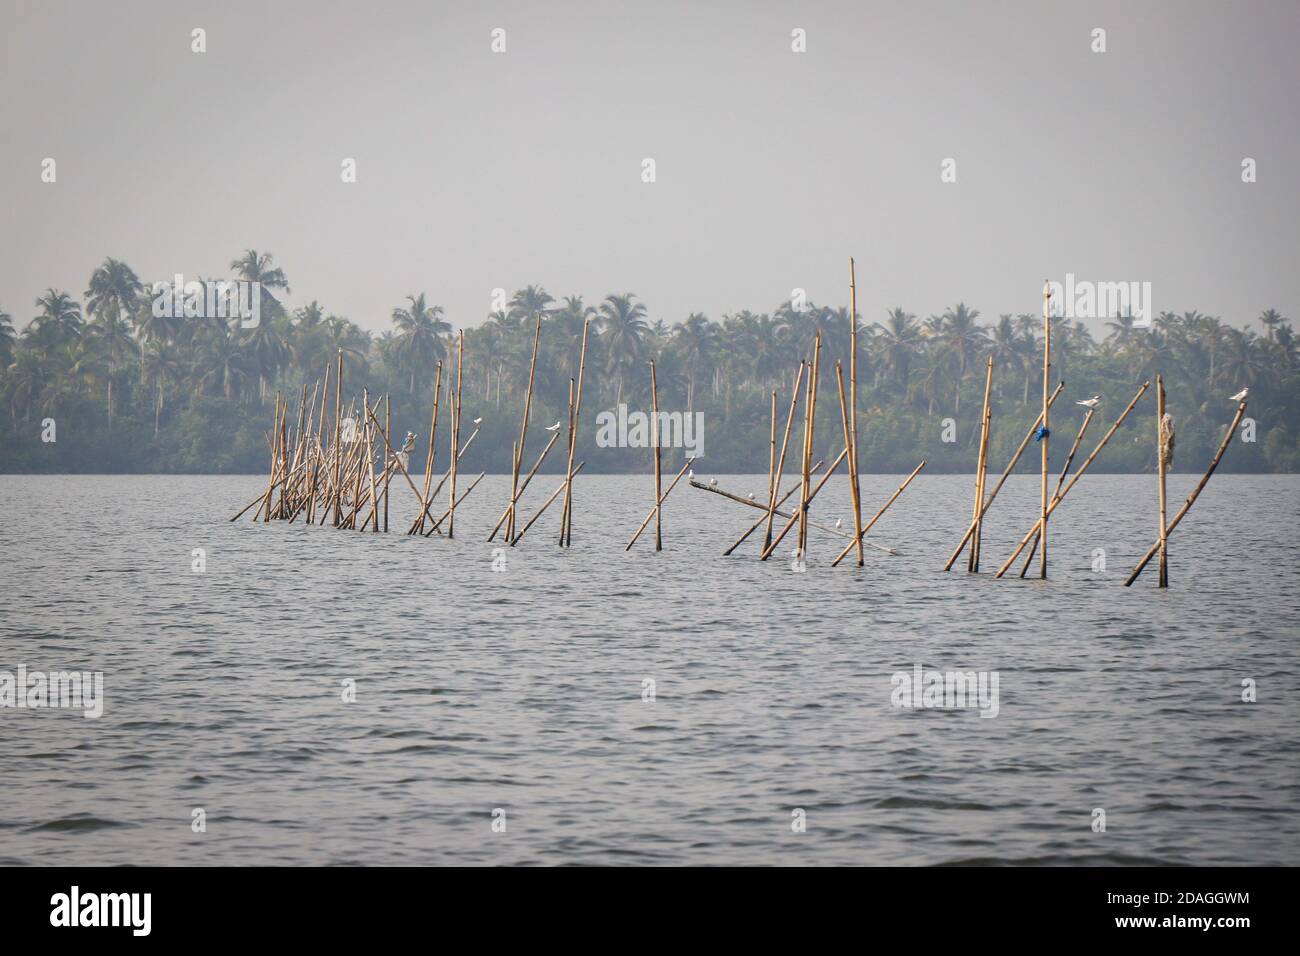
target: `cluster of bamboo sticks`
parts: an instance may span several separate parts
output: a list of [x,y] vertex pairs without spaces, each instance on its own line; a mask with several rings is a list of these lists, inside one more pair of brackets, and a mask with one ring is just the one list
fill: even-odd
[[[777,451],[778,393],[772,390],[767,502],[766,506],[691,479],[692,486],[765,511],[765,515],[748,528],[723,554],[730,555],[762,524],[766,528],[759,558],[766,562],[793,528],[798,528],[793,556],[800,559],[807,555],[809,527],[850,539],[831,565],[836,567],[855,548],[859,567],[864,565],[864,548],[869,545],[891,555],[897,551],[865,541],[867,533],[927,464],[923,459],[869,522],[863,525],[859,471],[857,409],[857,327],[855,262],[849,258],[850,319],[849,389],[846,397],[842,363],[836,362],[840,422],[844,448],[814,485],[812,481],[823,461],[814,462],[815,424],[820,385],[822,340],[820,332],[815,337],[811,359],[802,359],[796,369],[779,455]],[[846,459],[854,529],[852,534],[818,523],[809,518],[812,503],[839,466]],[[782,497],[780,490],[801,390],[803,399],[803,429],[799,464],[798,505],[786,513],[778,509],[796,491],[793,487]],[[773,533],[775,517],[786,519],[781,531]]]
[[[391,483],[399,473],[416,499],[419,512],[406,533],[454,538],[456,510],[485,476],[482,472],[459,494],[460,462],[479,433],[480,418],[466,441],[461,440],[464,331],[458,337],[454,385],[448,380],[444,401],[444,363],[437,363],[422,488],[415,485],[406,463],[417,437],[409,433],[399,449],[393,446],[391,397],[372,399],[367,388],[345,402],[343,353],[340,349],[334,370],[328,364],[310,392],[304,383],[294,416],[289,398],[277,392],[273,430],[268,437],[271,458],[267,488],[229,520],[234,521],[256,508],[253,521],[298,520],[352,530],[389,531]],[[849,259],[850,347],[848,391],[841,362],[835,368],[843,448],[823,473],[824,458],[814,461],[816,415],[820,389],[822,337],[816,334],[811,355],[797,365],[778,453],[778,390],[772,389],[767,492],[765,504],[695,480],[690,457],[664,489],[656,363],[649,362],[654,504],[624,549],[629,551],[653,521],[656,552],[663,549],[663,505],[688,471],[689,485],[762,512],[723,554],[730,555],[762,526],[759,560],[766,561],[796,528],[794,557],[806,556],[810,527],[849,539],[831,565],[835,567],[854,550],[862,567],[866,545],[891,555],[897,551],[865,540],[871,529],[926,465],[923,460],[864,525],[859,474],[857,407],[857,328],[855,264]],[[1028,548],[1019,576],[1024,578],[1037,554],[1040,577],[1047,578],[1048,520],[1131,414],[1151,384],[1145,381],[1073,475],[1071,467],[1097,410],[1095,400],[1078,403],[1088,406],[1050,495],[1048,489],[1050,410],[1065,388],[1062,381],[1051,391],[1051,283],[1043,289],[1044,342],[1042,407],[990,492],[987,483],[994,359],[987,360],[971,519],[963,536],[943,567],[947,572],[968,547],[967,571],[979,572],[983,524],[989,510],[1032,439],[1041,443],[1039,510],[1035,520],[994,576],[1000,579]],[[590,321],[584,323],[577,376],[569,380],[564,478],[527,521],[519,520],[523,495],[561,436],[562,420],[549,428],[551,436],[526,474],[522,472],[532,410],[541,327],[538,313],[518,440],[512,444],[510,498],[486,540],[502,537],[513,548],[556,500],[563,496],[558,545],[571,547],[573,511],[572,484],[586,462],[575,462]],[[1173,421],[1167,412],[1163,376],[1156,375],[1158,537],[1124,583],[1128,587],[1158,553],[1160,588],[1168,587],[1168,538],[1187,514],[1220,463],[1247,409],[1246,389],[1234,397],[1240,404],[1204,476],[1172,519],[1167,516],[1166,480],[1173,449]],[[853,533],[812,520],[811,505],[843,461],[847,462]],[[796,484],[782,494],[785,467],[801,398],[803,423]],[[440,408],[450,405],[450,462],[434,484]],[[435,519],[435,502],[445,485],[448,489],[447,505]],[[331,384],[334,408],[332,433],[326,426]],[[781,507],[797,493],[799,502],[786,511]]]
[[[229,519],[235,521],[256,506],[254,521],[268,522],[273,518],[292,522],[302,515],[307,524],[330,524],[337,528],[388,532],[392,479],[399,473],[417,500],[419,511],[407,534],[439,535],[454,536],[455,512],[482,479],[483,472],[458,496],[458,464],[478,433],[478,423],[467,441],[460,443],[460,421],[464,342],[463,331],[458,342],[456,385],[447,389],[451,408],[451,464],[436,485],[432,485],[443,374],[442,362],[436,368],[433,413],[431,420],[423,488],[418,488],[405,464],[415,440],[412,435],[398,448],[393,447],[391,398],[386,396],[372,403],[368,389],[363,387],[358,411],[355,397],[348,400],[345,414],[343,353],[339,350],[333,383],[334,419],[332,433],[325,428],[332,372],[328,365],[308,398],[305,384],[299,401],[296,426],[290,427],[290,399],[277,393],[275,424],[270,437],[271,461],[267,490]],[[433,518],[434,501],[450,478],[447,507],[437,519]],[[384,411],[382,424],[377,413],[382,404]]]
[[[991,421],[990,399],[993,370],[992,357],[988,361],[971,523],[943,569],[949,571],[959,555],[969,545],[968,572],[979,571],[981,530],[984,516],[1032,438],[1036,437],[1041,441],[1040,506],[1038,517],[994,576],[1001,579],[1025,549],[1030,548],[1018,576],[1025,578],[1036,552],[1039,556],[1040,577],[1047,577],[1047,541],[1048,519],[1133,411],[1151,383],[1143,382],[1131,400],[1072,477],[1069,471],[1096,411],[1095,401],[1079,403],[1088,407],[1050,496],[1048,490],[1049,411],[1064,387],[1064,381],[1057,384],[1055,391],[1048,392],[1051,364],[1051,284],[1046,282],[1043,295],[1044,343],[1042,408],[990,493],[985,497],[988,446]],[[1246,401],[1243,395],[1237,413],[1203,479],[1171,522],[1166,517],[1166,473],[1172,458],[1172,421],[1166,413],[1163,377],[1157,375],[1157,415],[1158,539],[1124,583],[1130,586],[1156,553],[1160,555],[1159,587],[1168,587],[1167,558],[1168,536],[1194,502],[1221,459],[1245,411]]]
[[551,436],[528,473],[520,479],[531,414],[541,330],[541,316],[539,312],[535,318],[535,332],[519,437],[512,447],[511,494],[507,505],[487,539],[490,543],[503,531],[504,540],[514,548],[533,525],[560,495],[564,496],[558,545],[567,548],[571,543],[573,506],[571,490],[573,479],[584,467],[585,462],[575,463],[575,459],[590,320],[585,321],[583,329],[577,377],[569,379],[567,422],[567,463],[562,482],[527,521],[519,527],[517,514],[523,494],[560,437],[560,422],[551,428]]

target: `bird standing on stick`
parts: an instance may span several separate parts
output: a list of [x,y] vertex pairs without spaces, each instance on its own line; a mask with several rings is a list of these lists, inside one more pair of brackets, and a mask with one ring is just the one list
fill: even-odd
[[1247,387],[1240,390],[1236,395],[1231,396],[1231,400],[1236,401],[1243,401],[1248,397],[1249,388]]
[[1082,406],[1092,409],[1096,408],[1100,401],[1099,395],[1094,395],[1091,399],[1076,401],[1076,404]]

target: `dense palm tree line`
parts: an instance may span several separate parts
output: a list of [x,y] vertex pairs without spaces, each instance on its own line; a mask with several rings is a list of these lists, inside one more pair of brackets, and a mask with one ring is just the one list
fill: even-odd
[[[254,472],[263,468],[276,390],[298,396],[342,352],[348,385],[392,395],[399,429],[427,430],[435,368],[455,358],[454,328],[424,292],[410,292],[390,311],[390,328],[376,335],[314,301],[290,311],[280,301],[290,282],[270,254],[248,249],[229,264],[232,277],[261,284],[261,322],[247,329],[236,320],[155,315],[153,290],[124,262],[110,257],[92,272],[82,297],[52,288],[39,297],[20,332],[12,315],[0,311],[0,470]],[[616,293],[589,304],[581,295],[557,299],[540,286],[528,286],[465,334],[464,413],[486,420],[476,450],[481,468],[506,471],[527,377],[536,317],[542,319],[535,398],[537,421],[563,418],[584,324],[591,322],[580,450],[594,471],[636,471],[647,466],[648,451],[595,448],[593,415],[620,404],[649,407],[647,361],[656,361],[661,407],[703,415],[708,471],[765,471],[772,389],[784,410],[795,368],[821,333],[824,391],[817,432],[826,450],[840,438],[833,363],[848,363],[850,334],[847,308],[784,303],[770,313],[735,312],[715,321],[697,312],[672,325],[651,318],[646,305],[631,293]],[[986,355],[995,359],[993,461],[1009,453],[1034,415],[1041,382],[1042,318],[1005,314],[988,324],[973,307],[962,303],[923,319],[897,306],[873,320],[859,315],[859,420],[864,471],[908,471],[924,456],[933,471],[969,471],[978,425]],[[1227,460],[1230,470],[1300,471],[1300,444],[1294,423],[1300,410],[1300,378],[1293,327],[1280,313],[1267,310],[1259,333],[1198,312],[1164,313],[1143,329],[1128,315],[1110,319],[1100,342],[1079,321],[1053,321],[1054,375],[1066,379],[1069,399],[1099,394],[1116,414],[1143,380],[1163,371],[1179,430],[1179,463],[1193,471],[1203,463],[1232,409],[1225,397],[1249,384],[1256,439]],[[1112,443],[1098,468],[1141,472],[1153,462],[1147,417],[1138,414],[1124,427],[1133,437]],[[44,421],[57,422],[57,441],[41,441]],[[1065,412],[1056,428],[1070,429],[1073,412]]]

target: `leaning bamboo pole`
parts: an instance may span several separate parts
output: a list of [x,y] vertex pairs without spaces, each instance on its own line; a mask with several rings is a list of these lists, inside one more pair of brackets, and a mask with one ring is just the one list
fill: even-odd
[[1159,549],[1158,588],[1168,588],[1168,573],[1167,544],[1168,538],[1167,513],[1166,476],[1167,469],[1165,448],[1161,439],[1165,413],[1165,394],[1162,375],[1156,374],[1156,439],[1159,519],[1158,523]]
[[459,457],[458,453],[462,398],[462,386],[464,339],[464,330],[460,329],[458,339],[457,376],[455,398],[453,404],[453,414],[449,498],[450,519],[448,525],[447,538],[454,539],[454,524],[456,500],[457,468]]
[[852,502],[854,510],[854,530],[858,543],[858,564],[861,568],[865,563],[862,542],[861,490],[860,492],[857,413],[857,346],[858,316],[856,308],[856,287],[854,258],[850,257],[850,368],[849,423],[851,435],[851,445],[849,457],[849,474]]
[[[751,508],[757,509],[766,513],[766,506],[754,500],[745,498],[717,487],[708,485],[693,479],[688,479],[688,484],[692,487],[727,499]],[[842,538],[851,539],[852,533],[809,519],[810,526]],[[788,519],[794,516],[792,514],[778,509],[775,513],[780,517]],[[889,554],[897,554],[895,550],[873,544],[877,549]],[[821,462],[817,462],[817,468],[820,468]]]
[[[1033,422],[1021,443],[1009,461],[996,485],[983,504],[980,514],[981,518],[986,514],[1034,435],[1041,421],[1041,412]],[[973,535],[976,525],[972,522],[955,550],[950,556],[943,570],[949,571]],[[1060,382],[1051,397],[1049,404],[1054,403],[1064,389],[1064,382]]]
[[[1143,383],[1129,403],[1088,457],[1058,495],[1054,496],[1046,512],[1050,515],[1079,480],[1087,471],[1097,456],[1121,426],[1150,385],[1148,381]],[[1045,537],[1040,534],[1044,526],[1041,517],[1023,538],[1013,553],[1000,568],[994,577],[1001,578],[1023,550],[1033,539],[1038,547],[1045,543]]]
[[1043,312],[1045,329],[1042,398],[1041,463],[1040,528],[1041,553],[1040,558],[1040,577],[1046,580],[1048,567],[1048,551],[1047,522],[1049,510],[1048,488],[1047,490],[1050,434],[1049,423],[1049,380],[1051,364],[1051,285],[1049,280],[1045,280],[1043,298]]
[[629,551],[654,517],[658,508],[671,493],[680,479],[687,471],[695,459],[689,457],[667,489],[659,499],[644,520],[625,548],[625,551]]
[[795,525],[801,516],[806,518],[808,507],[821,489],[834,473],[838,466],[848,456],[848,451],[846,447],[837,457],[817,484],[808,495],[806,502],[801,505],[800,511],[789,519],[783,529],[763,552],[760,556],[760,560],[767,561],[783,539]]
[[[911,482],[927,464],[926,460],[922,460],[910,475],[902,483],[862,530],[860,538],[864,538],[874,524],[906,489]],[[834,568],[852,549],[855,544],[852,543],[840,553],[832,564]]]
[[776,497],[779,493],[780,485],[791,434],[795,411],[806,365],[801,359],[794,384],[780,453],[776,467],[772,491],[769,497],[769,513],[766,520],[765,540],[763,545],[764,549],[770,546],[772,537],[773,514],[776,504]]
[[[772,514],[778,514],[782,517],[789,517],[786,513],[777,510],[782,504],[794,494],[798,487],[793,485],[776,503],[776,508],[764,507],[765,514],[758,519],[739,539],[723,552],[723,556],[728,556],[755,531],[769,521]],[[824,460],[819,459],[812,468],[812,473],[816,474],[824,463]]]
[[[798,548],[802,556],[807,554],[807,519],[806,514],[811,500],[809,495],[810,473],[815,437],[815,417],[819,379],[819,369],[821,346],[821,335],[819,331],[815,336],[812,367],[808,385],[808,396],[805,408],[805,423],[802,465],[802,488],[798,540]],[[846,448],[846,453],[851,450]]]
[[982,539],[982,508],[987,470],[987,453],[991,423],[991,413],[990,404],[993,361],[991,355],[987,360],[986,385],[983,402],[980,443],[977,458],[977,466],[972,520],[974,529],[968,562],[968,572],[978,573]]
[[[1166,537],[1171,534],[1191,508],[1219,464],[1228,447],[1245,412],[1248,400],[1242,400],[1232,421],[1229,425],[1219,448],[1202,478],[1176,514],[1167,524]],[[1125,581],[1125,585],[1130,587],[1158,551],[1160,544],[1158,540],[1148,550]]]
[[488,542],[493,541],[496,535],[501,529],[502,525],[506,523],[512,507],[516,506],[518,501],[522,497],[528,486],[549,452],[559,438],[559,433],[557,429],[518,488],[510,503],[503,512],[488,538]]
[[568,548],[571,544],[572,514],[572,478],[574,474],[574,459],[576,448],[585,371],[585,362],[588,332],[592,319],[586,319],[583,329],[577,384],[568,439],[568,458],[564,488],[564,500],[561,525],[561,544]]
[[661,510],[662,496],[661,457],[657,392],[657,383],[655,363],[652,359],[649,363],[652,395],[652,421],[651,434],[653,447],[655,490],[655,504],[654,508],[655,524],[655,551],[662,551]]
[[[1073,442],[1065,463],[1058,477],[1057,485],[1053,493],[1053,499],[1059,496],[1070,467],[1078,448],[1094,414],[1094,409],[1090,407]],[[1021,578],[1025,578],[1033,559],[1037,552],[1039,540],[1036,534],[1019,575]]]
[[582,469],[585,465],[585,461],[577,464],[565,481],[545,502],[510,543],[511,547],[516,546],[528,530],[541,516],[560,494],[563,490]]
[[436,455],[436,432],[442,376],[443,364],[441,360],[436,365],[434,397],[426,458],[426,464],[421,498],[422,504],[421,511],[416,523],[407,533],[412,534],[416,533],[417,529],[422,530],[424,525],[430,498],[430,487],[432,479],[432,471]]
[[[462,505],[485,475],[485,472],[481,472],[464,492],[456,501],[457,506]],[[437,521],[435,521],[429,531],[424,533],[424,537],[428,537],[438,530],[443,521],[447,519],[452,514],[453,508],[449,507]]]

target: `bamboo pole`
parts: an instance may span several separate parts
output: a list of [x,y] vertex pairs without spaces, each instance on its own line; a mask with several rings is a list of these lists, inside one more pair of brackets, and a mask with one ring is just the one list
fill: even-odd
[[972,521],[974,525],[974,529],[968,562],[968,572],[978,572],[982,538],[982,507],[987,469],[987,453],[991,422],[990,398],[993,369],[993,361],[990,355],[987,360],[986,386],[984,395],[981,422],[981,435],[978,453]]
[[760,560],[766,561],[780,544],[783,539],[796,523],[800,516],[806,516],[807,511],[817,494],[833,474],[839,465],[848,455],[847,447],[837,457],[822,478],[808,496],[806,504],[801,507],[800,512],[792,517],[773,541],[760,556]]
[[[385,402],[385,419],[384,432],[387,439],[386,444],[391,446],[391,393],[386,393]],[[384,499],[383,512],[383,530],[386,534],[389,529],[389,481],[386,477],[384,484],[383,495]],[[385,464],[384,470],[391,478],[391,469]]]
[[456,393],[453,405],[453,424],[450,473],[449,502],[450,519],[448,525],[447,538],[454,539],[454,525],[456,498],[456,489],[458,469],[458,449],[462,399],[462,386],[464,339],[464,330],[460,329],[458,339],[458,351]]
[[1166,458],[1161,439],[1161,432],[1165,414],[1165,394],[1162,375],[1156,374],[1156,444],[1157,458],[1159,519],[1158,523],[1159,545],[1158,588],[1168,588],[1168,568],[1167,551],[1168,531],[1167,527]]
[[566,469],[566,477],[561,527],[561,543],[566,547],[571,546],[572,510],[572,478],[574,474],[574,464],[585,370],[585,361],[588,331],[592,320],[588,319],[584,322],[576,394],[569,433],[568,461]]
[[[1120,427],[1150,385],[1149,381],[1143,383],[1129,403],[1076,473],[1072,476],[1059,495],[1055,496],[1049,504],[1048,515],[1056,508],[1077,482],[1087,471],[1100,452]],[[1043,520],[1039,518],[1023,538],[1013,553],[1000,568],[994,577],[1001,578],[1016,558],[1031,541],[1036,538],[1035,545],[1041,545],[1043,540],[1040,535]]]
[[315,516],[316,493],[319,480],[319,469],[323,458],[321,444],[323,440],[330,370],[330,362],[325,364],[324,385],[321,395],[320,415],[315,444],[316,455],[314,459],[308,494],[307,515],[307,524],[313,524]]
[[408,531],[408,535],[417,532],[416,524],[421,531],[424,525],[430,500],[430,487],[432,479],[432,471],[436,454],[436,433],[443,366],[441,359],[436,365],[434,398],[426,457],[426,464],[421,498],[422,504],[421,512],[416,523]]
[[849,413],[849,424],[851,432],[851,447],[849,461],[849,473],[854,514],[854,530],[858,543],[858,567],[864,566],[864,554],[862,545],[863,531],[862,527],[857,415],[857,336],[858,326],[856,304],[855,260],[850,256],[850,313],[851,335]]
[[281,393],[277,390],[276,399],[272,446],[272,465],[263,504],[259,510],[258,515],[265,514],[264,522],[269,521],[270,513],[270,504],[276,483],[275,476],[280,471],[279,458],[279,434],[282,411],[281,404]]
[[769,463],[768,486],[768,499],[770,503],[774,496],[774,489],[776,458],[777,405],[777,390],[772,388],[771,397]]
[[532,349],[524,409],[521,422],[519,439],[512,455],[512,469],[511,500],[506,527],[506,540],[513,540],[515,529],[515,518],[519,476],[526,439],[526,435],[529,422],[541,328],[541,313],[537,311],[536,316],[534,344]]
[[[1177,513],[1167,524],[1166,537],[1171,534],[1191,508],[1217,467],[1226,451],[1246,410],[1248,400],[1241,400],[1233,420],[1228,427],[1221,444],[1204,475]],[[1158,540],[1146,553],[1133,570],[1125,582],[1125,586],[1131,586],[1159,549]]]
[[[778,511],[774,508],[764,508],[767,513],[756,521],[739,539],[723,552],[723,556],[728,556],[755,531],[769,520],[771,514],[779,514],[783,517],[789,517],[786,513]],[[776,503],[776,509],[794,494],[798,486],[792,486]],[[825,462],[819,459],[811,470],[815,474]]]
[[681,478],[687,471],[695,459],[689,457],[667,489],[659,499],[644,520],[625,548],[628,552],[654,517],[657,509],[668,496]]
[[[717,495],[740,504],[766,512],[766,506],[751,499],[744,498],[720,488],[708,485],[693,479],[688,479],[688,483],[691,487]],[[845,539],[852,539],[852,533],[840,530],[832,526],[809,520],[810,526]],[[788,519],[794,516],[790,513],[777,509],[776,514],[781,517]],[[881,546],[871,545],[886,553],[895,554],[894,550]],[[821,462],[818,462],[816,467],[820,468]]]
[[528,530],[540,517],[561,492],[581,470],[585,465],[585,461],[579,463],[561,486],[557,488],[536,513],[525,525],[519,533],[510,543],[511,547],[516,546]]
[[805,424],[802,466],[802,488],[798,540],[798,549],[803,556],[807,554],[807,522],[806,513],[811,500],[808,492],[810,481],[809,469],[811,464],[815,437],[815,414],[819,381],[819,366],[821,346],[821,337],[820,332],[815,336],[812,368],[808,384],[808,395],[805,411]]
[[[859,537],[864,538],[874,524],[903,492],[917,475],[926,466],[927,460],[923,460],[895,491],[880,509],[864,527]],[[832,568],[838,565],[853,547],[852,543],[840,553],[832,564]]]
[[[369,474],[370,488],[370,498],[377,503],[377,494],[374,470],[374,433],[378,426],[374,428],[367,427],[367,446],[366,463]],[[373,532],[379,532],[379,517],[378,510],[376,506],[372,528]],[[384,430],[385,443],[391,455],[391,446],[388,429],[386,424]],[[368,388],[363,388],[363,401],[368,405]],[[388,504],[385,499],[385,509]]]
[[551,449],[560,437],[557,429],[521,484],[518,489],[514,499],[503,512],[488,538],[488,542],[493,541],[496,535],[508,518],[511,506],[517,505],[518,500],[522,497],[531,481]]
[[[1090,407],[1072,444],[1069,454],[1060,474],[1053,495],[1053,499],[1059,496],[1070,466],[1094,413],[1094,409]],[[1039,540],[1035,534],[1019,576],[1025,578],[1033,559],[1037,552]]]
[[1042,401],[1041,467],[1040,526],[1041,553],[1040,558],[1040,577],[1046,580],[1048,564],[1048,551],[1047,522],[1049,507],[1047,484],[1048,478],[1049,443],[1050,439],[1048,390],[1051,364],[1051,318],[1050,314],[1051,294],[1050,280],[1045,280],[1043,298],[1043,310],[1045,329]]
[[[980,513],[981,518],[985,515],[1020,458],[1041,422],[1041,411],[1032,424],[1018,448],[1011,458],[994,488],[985,501]],[[948,572],[973,535],[976,526],[972,521],[958,546],[950,556],[943,569]],[[1064,389],[1064,382],[1060,382],[1052,395],[1049,404],[1054,403]]]
[[652,359],[649,363],[652,394],[652,423],[651,434],[654,453],[655,501],[654,511],[655,519],[655,551],[662,551],[661,514],[662,493],[661,460],[657,392],[657,383],[655,363]]
[[781,450],[775,472],[775,477],[771,495],[769,497],[769,513],[766,520],[766,527],[764,545],[764,549],[770,546],[772,537],[773,514],[776,504],[776,497],[779,492],[787,451],[791,434],[794,415],[805,370],[805,362],[801,359],[795,381],[785,427]]
[[[843,374],[841,363],[837,360],[836,369],[840,414],[845,445],[851,451],[848,459],[850,470],[853,466],[853,437],[851,427],[851,414],[846,404]],[[857,496],[858,488],[850,471],[850,496],[855,515],[854,532],[855,536],[860,530],[860,500]]]
[[342,505],[341,496],[342,492],[341,457],[341,420],[342,398],[343,368],[343,355],[341,347],[338,351],[337,362],[335,416],[335,436],[334,440],[335,456],[334,485],[333,491],[334,499],[333,525],[337,527],[340,521]]

